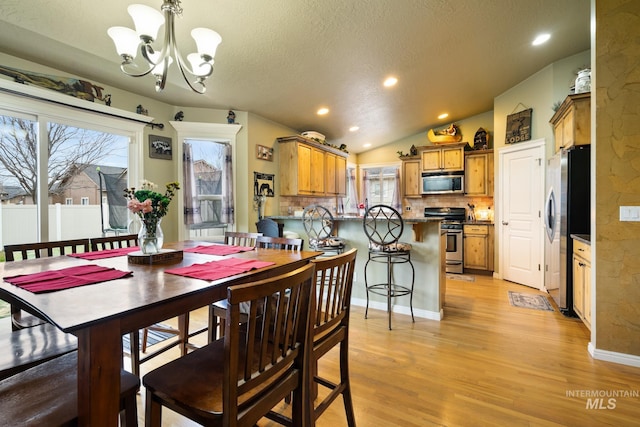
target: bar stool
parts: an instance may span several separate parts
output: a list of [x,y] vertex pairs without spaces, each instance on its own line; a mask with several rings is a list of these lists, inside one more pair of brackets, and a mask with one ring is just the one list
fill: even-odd
[[309,240],[309,246],[311,250],[320,251],[326,253],[340,254],[344,252],[345,246],[344,240],[334,235],[335,228],[334,219],[330,211],[325,207],[318,205],[310,205],[303,210],[302,220],[304,228]]
[[[409,300],[412,321],[415,322],[412,305],[413,293],[415,278],[415,270],[411,260],[411,244],[399,242],[404,229],[404,222],[398,211],[387,205],[378,204],[371,207],[366,211],[363,221],[364,231],[369,241],[368,259],[364,267],[365,284],[367,293],[367,300],[365,312],[365,319],[367,318],[369,303],[369,293],[385,296],[387,300],[389,330],[392,330],[391,317],[391,299],[409,294]],[[367,269],[370,262],[382,263],[386,264],[386,282],[370,284],[368,280]],[[401,285],[393,282],[393,267],[398,264],[409,264],[411,271],[411,285]]]

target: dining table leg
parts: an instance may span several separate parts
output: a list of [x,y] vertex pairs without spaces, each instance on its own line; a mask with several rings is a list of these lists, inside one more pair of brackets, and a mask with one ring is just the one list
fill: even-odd
[[121,357],[122,347],[120,324],[119,319],[112,319],[83,329],[77,332],[78,344],[78,418],[80,426],[118,426]]

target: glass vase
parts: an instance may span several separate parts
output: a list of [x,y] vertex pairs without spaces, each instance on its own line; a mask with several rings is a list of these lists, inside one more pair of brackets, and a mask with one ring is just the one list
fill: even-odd
[[155,221],[151,220],[142,220],[140,230],[138,234],[138,241],[139,247],[143,254],[154,254],[159,253],[163,245],[164,237],[161,225],[161,218]]

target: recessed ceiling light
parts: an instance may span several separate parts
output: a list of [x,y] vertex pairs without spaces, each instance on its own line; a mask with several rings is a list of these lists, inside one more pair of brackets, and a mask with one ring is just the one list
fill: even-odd
[[366,143],[362,145],[364,146],[362,147],[367,148],[371,146],[371,143]]
[[398,79],[394,77],[388,77],[383,83],[385,87],[391,87],[395,85],[398,81]]
[[440,114],[438,117],[438,119],[444,119],[448,117],[449,116],[448,113],[442,113],[444,114]]
[[354,132],[360,129],[359,128],[358,126],[351,126],[349,129],[349,131]]
[[550,34],[546,33],[538,35],[533,41],[532,44],[533,46],[537,46],[542,44],[546,42],[551,38]]
[[322,108],[320,108],[317,112],[318,115],[324,115],[328,114],[329,110],[328,108],[324,107]]

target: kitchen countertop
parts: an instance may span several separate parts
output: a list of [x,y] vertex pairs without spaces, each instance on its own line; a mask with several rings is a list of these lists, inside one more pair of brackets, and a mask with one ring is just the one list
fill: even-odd
[[[437,222],[445,219],[442,217],[431,217],[427,218],[423,217],[403,217],[403,220],[407,223],[420,223]],[[364,217],[356,216],[333,216],[334,221],[362,221]],[[268,216],[268,218],[275,220],[302,220],[302,216],[288,216]]]
[[590,235],[588,234],[570,234],[571,237],[577,240],[581,241],[586,244],[589,244],[590,246]]

